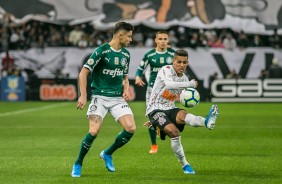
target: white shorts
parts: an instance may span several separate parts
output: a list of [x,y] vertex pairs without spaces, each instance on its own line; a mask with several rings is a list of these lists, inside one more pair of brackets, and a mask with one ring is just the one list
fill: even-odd
[[121,97],[110,97],[95,95],[93,95],[92,98],[91,102],[89,105],[87,113],[87,116],[92,115],[98,115],[102,117],[102,120],[106,115],[109,111],[114,118],[116,122],[121,116],[128,114],[133,115],[132,111],[127,102]]

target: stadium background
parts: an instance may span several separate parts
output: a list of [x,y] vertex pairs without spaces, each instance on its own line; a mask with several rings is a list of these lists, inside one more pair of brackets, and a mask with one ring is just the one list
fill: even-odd
[[[58,1],[50,0],[2,0],[0,4],[0,22],[1,26],[0,37],[1,72],[0,129],[0,183],[150,183],[282,183],[282,177],[280,172],[282,131],[281,122],[282,80],[281,73],[274,76],[282,64],[282,2],[278,0],[175,0],[167,12],[166,17],[162,17],[161,5],[167,0],[148,1],[144,0],[62,0]],[[85,111],[77,111],[75,107],[77,96],[77,75],[83,63],[95,47],[111,39],[111,28],[119,19],[131,22],[136,28],[133,37],[133,42],[129,48],[132,58],[130,69],[130,77],[133,95],[130,104],[134,112],[137,125],[137,132],[131,143],[124,149],[117,152],[115,159],[117,170],[114,176],[107,173],[97,155],[104,146],[110,143],[121,127],[114,126],[112,117],[107,116],[95,148],[90,151],[81,180],[73,180],[70,176],[71,168],[81,137],[87,130],[84,117]],[[188,128],[182,135],[184,149],[197,173],[195,177],[188,177],[183,175],[170,149],[169,141],[160,142],[160,153],[151,157],[147,153],[149,145],[146,128],[142,127],[145,109],[145,88],[139,88],[134,85],[134,74],[144,53],[153,47],[153,34],[160,29],[169,31],[171,48],[186,48],[190,54],[191,64],[186,73],[200,81],[199,89],[202,101],[198,107],[189,111],[204,116],[212,101],[218,103],[220,114],[216,130],[210,131]],[[276,68],[274,73],[269,68]]]
[[[1,1],[1,55],[2,59],[1,72],[1,77],[9,77],[1,81],[1,100],[15,101],[30,100],[77,100],[76,79],[81,66],[96,46],[108,41],[111,37],[111,28],[117,20],[127,20],[135,26],[133,41],[129,49],[132,54],[129,77],[132,89],[132,100],[143,101],[145,96],[145,89],[136,87],[134,83],[135,72],[144,53],[154,46],[154,33],[160,29],[168,31],[172,48],[185,48],[189,51],[191,63],[187,71],[190,78],[195,78],[200,82],[199,89],[203,101],[275,101],[282,102],[281,79],[281,72],[279,68],[282,63],[281,46],[282,15],[281,2],[277,0],[267,2],[263,0],[233,1],[218,0],[210,1],[196,0],[186,1],[182,0],[173,2],[170,7],[164,6],[167,1],[151,1],[139,0],[133,1],[119,0],[111,2],[94,0],[82,1],[69,1],[63,0],[59,2],[30,0],[26,2],[32,5],[25,9],[20,6],[23,2],[18,0]],[[269,71],[272,61],[275,62],[276,72]],[[11,78],[11,76],[22,75],[23,79]],[[221,79],[216,83],[212,86],[213,79]],[[264,79],[269,78],[266,82],[253,79]]]

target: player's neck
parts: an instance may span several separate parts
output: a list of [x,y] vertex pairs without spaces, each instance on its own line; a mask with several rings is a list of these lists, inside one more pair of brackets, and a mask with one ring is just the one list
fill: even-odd
[[161,48],[157,47],[155,48],[157,52],[164,52],[168,49],[166,48]]
[[109,43],[109,44],[112,48],[116,50],[120,50],[122,47],[120,43],[115,40],[111,40]]

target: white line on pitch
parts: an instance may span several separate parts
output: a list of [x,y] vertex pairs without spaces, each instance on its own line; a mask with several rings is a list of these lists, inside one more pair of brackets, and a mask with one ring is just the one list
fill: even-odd
[[70,104],[68,103],[59,103],[61,104],[57,103],[59,104],[54,104],[41,107],[32,108],[23,110],[19,110],[10,112],[0,113],[0,117],[14,115],[22,114],[23,113],[32,112],[36,111],[49,109],[63,106]]

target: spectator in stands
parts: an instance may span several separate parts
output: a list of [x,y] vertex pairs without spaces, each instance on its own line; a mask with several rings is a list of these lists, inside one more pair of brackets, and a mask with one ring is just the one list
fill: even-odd
[[183,48],[188,46],[189,41],[188,36],[186,32],[186,29],[184,27],[180,26],[181,27],[178,27],[177,31],[177,35],[176,33],[178,40],[176,44],[177,47],[179,48]]
[[143,39],[144,41],[144,36],[140,29],[140,27],[139,27],[134,31],[133,36],[133,45],[137,47],[142,47],[144,46]]
[[269,69],[269,78],[282,78],[282,69],[278,62],[278,58],[273,58],[272,63]]
[[226,78],[229,79],[238,79],[242,77],[234,70],[236,69],[234,69],[230,71],[230,73],[226,75]]
[[250,47],[263,47],[264,45],[264,44],[260,36],[261,35],[255,34],[253,38],[250,42]]
[[1,36],[1,45],[0,52],[1,50],[4,51],[8,51],[9,49],[9,43],[11,34],[11,30],[10,29],[11,25],[10,14],[6,13],[3,16],[1,24],[0,34]]
[[59,32],[60,31],[57,31],[56,27],[52,26],[50,26],[50,33],[48,38],[49,46],[59,46],[60,44],[60,36],[61,36]]
[[175,34],[175,31],[174,30],[170,30],[168,33],[168,35],[171,47],[174,48],[175,48],[177,43],[178,43],[178,39]]
[[154,47],[154,43],[155,45],[153,37],[155,36],[151,33],[150,33],[146,35],[148,36],[147,37],[144,44],[145,47],[150,48]]
[[19,30],[18,32],[17,28],[11,28],[11,35],[9,40],[10,42],[9,41],[10,45],[9,43],[10,48],[8,49],[12,49],[14,50],[18,49],[19,44],[20,40]]
[[208,47],[207,42],[208,44],[208,39],[206,35],[205,34],[204,30],[200,29],[199,32],[199,39],[203,47]]
[[218,74],[219,73],[215,72],[213,74],[209,76],[209,87],[211,87],[212,82],[217,79],[218,79]]
[[223,44],[225,49],[232,51],[236,49],[237,45],[236,41],[233,37],[231,33],[227,33],[225,38],[223,40]]
[[70,32],[68,41],[69,41],[72,46],[77,46],[78,42],[81,38],[83,34],[83,30],[82,32],[80,25],[79,27],[78,25],[74,27],[76,28]]
[[258,78],[262,80],[264,80],[264,79],[268,78],[268,71],[264,69],[262,69],[260,73]]
[[224,48],[224,46],[221,39],[216,35],[218,34],[214,34],[214,36],[213,34],[208,42],[208,46],[212,48]]
[[276,49],[281,49],[282,47],[282,40],[280,36],[276,33],[271,37],[270,36],[269,43],[270,41],[270,46]]
[[201,42],[199,37],[199,33],[194,31],[191,35],[191,37],[189,41],[188,42],[188,46],[191,48],[196,49],[197,47],[201,47],[203,46]]
[[240,49],[244,49],[248,47],[249,45],[249,40],[245,32],[243,31],[241,31],[238,36],[237,43],[237,44],[239,48]]
[[10,71],[14,68],[15,68],[14,58],[13,58],[9,55],[9,51],[7,49],[6,54],[4,58],[2,58],[2,71],[6,71],[6,72]]
[[88,46],[88,35],[87,34],[83,34],[82,33],[81,38],[78,42],[78,44],[77,44],[79,48],[87,48]]
[[216,31],[212,29],[208,29],[204,31],[203,31],[202,35],[203,33],[208,41],[211,40],[214,35],[216,35]]
[[59,46],[69,46],[68,38],[69,36],[69,32],[66,27],[67,26],[61,26],[59,29],[59,38],[60,36],[59,40],[60,42]]
[[211,98],[210,100],[211,96],[211,90],[212,82],[217,79],[218,79],[218,74],[219,73],[215,72],[213,74],[209,76],[208,82],[208,86],[206,90],[206,96],[207,100],[209,100],[210,102]]

